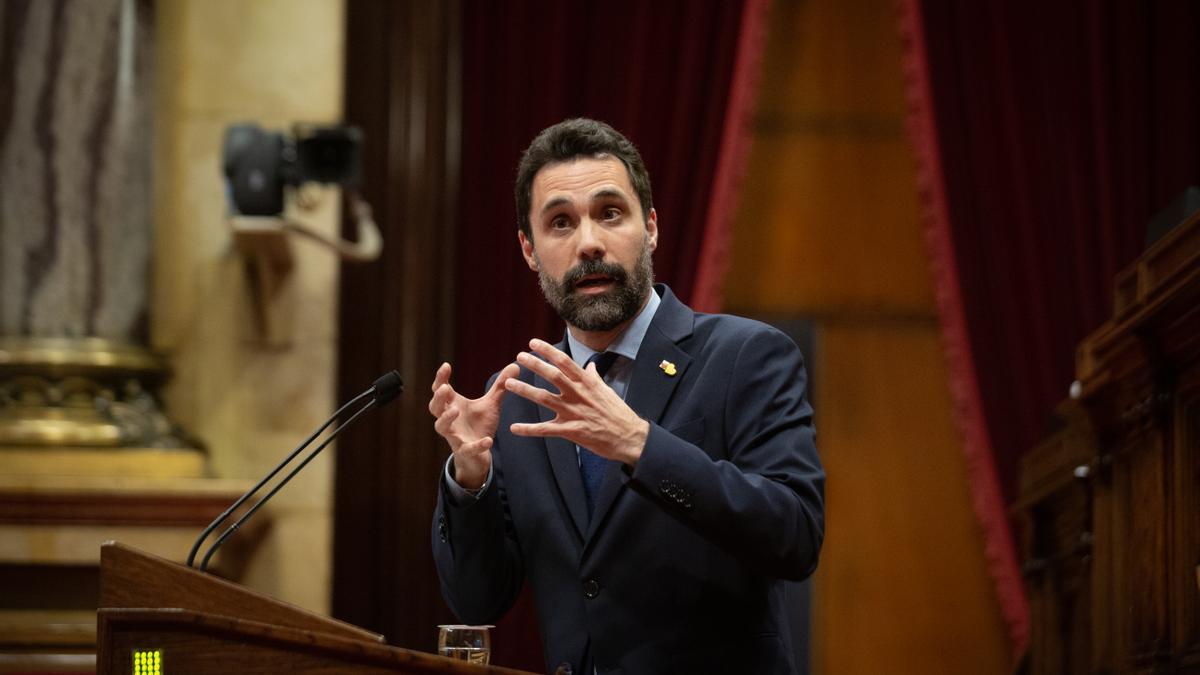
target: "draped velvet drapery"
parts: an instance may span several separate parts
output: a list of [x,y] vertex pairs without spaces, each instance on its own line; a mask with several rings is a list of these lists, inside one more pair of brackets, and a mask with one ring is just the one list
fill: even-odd
[[[737,157],[744,152],[743,126],[726,133],[726,117],[744,118],[757,51],[761,52],[761,16],[765,1],[727,2],[720,0],[600,3],[547,1],[514,3],[494,1],[468,3],[464,8],[462,206],[457,272],[459,343],[472,346],[459,355],[459,371],[469,382],[479,382],[534,337],[560,338],[562,325],[540,296],[535,277],[518,254],[512,183],[521,150],[540,129],[568,117],[585,116],[603,120],[624,133],[638,146],[652,179],[661,238],[654,258],[656,279],[668,283],[685,302],[693,298],[713,195],[726,195],[737,174]],[[744,48],[742,78],[735,78],[740,48]],[[707,254],[705,261],[719,268],[720,252]],[[732,165],[717,179],[724,160]],[[737,96],[730,116],[731,92]],[[719,238],[723,226],[713,226]]]
[[1147,221],[1188,185],[1200,182],[1200,6],[1187,1],[1046,3],[990,1],[900,0],[913,136],[939,310],[976,509],[985,530],[989,563],[1016,652],[1022,652],[1027,641],[1026,606],[1006,511],[1015,493],[1017,460],[1047,432],[1054,405],[1067,396],[1074,373],[1074,346],[1111,314],[1113,277],[1142,251]]

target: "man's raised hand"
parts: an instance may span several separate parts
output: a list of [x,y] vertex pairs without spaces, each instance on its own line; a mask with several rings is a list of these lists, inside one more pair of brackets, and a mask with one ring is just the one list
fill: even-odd
[[432,394],[429,404],[429,411],[436,419],[434,428],[449,444],[453,454],[455,481],[465,489],[478,489],[484,484],[491,466],[491,449],[498,420],[501,402],[506,392],[505,382],[519,373],[519,366],[510,363],[498,375],[488,392],[476,399],[468,399],[457,393],[449,383],[452,369],[450,363],[442,363],[431,386]]
[[641,455],[649,430],[649,423],[639,417],[604,381],[597,372],[594,363],[582,369],[568,355],[542,340],[535,339],[530,342],[531,353],[523,352],[516,357],[518,363],[534,372],[559,390],[557,394],[514,378],[509,379],[506,386],[509,391],[553,411],[556,417],[548,422],[511,424],[510,431],[515,435],[537,437],[554,436],[564,438],[600,456],[634,466]]

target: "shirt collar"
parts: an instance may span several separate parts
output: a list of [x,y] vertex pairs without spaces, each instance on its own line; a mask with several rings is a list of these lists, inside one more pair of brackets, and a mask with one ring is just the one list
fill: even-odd
[[[643,308],[629,325],[606,350],[617,354],[631,361],[635,360],[642,341],[661,302],[657,292],[652,287],[648,300]],[[567,340],[573,360],[582,367],[596,352],[577,340],[568,328],[567,333]]]

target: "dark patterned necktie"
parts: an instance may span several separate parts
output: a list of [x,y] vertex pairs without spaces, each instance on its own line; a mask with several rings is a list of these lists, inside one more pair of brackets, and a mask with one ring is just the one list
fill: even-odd
[[[586,498],[589,521],[593,513],[596,497],[600,489],[606,468],[610,461],[595,454],[586,448],[579,446],[579,464]],[[592,355],[587,362],[596,364],[597,372],[603,379],[619,355],[614,352],[605,352]]]

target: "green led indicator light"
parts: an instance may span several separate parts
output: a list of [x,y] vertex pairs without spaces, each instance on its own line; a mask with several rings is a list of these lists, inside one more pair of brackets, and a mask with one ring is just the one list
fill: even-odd
[[133,675],[162,675],[162,650],[134,649],[132,656],[133,667],[132,671]]

